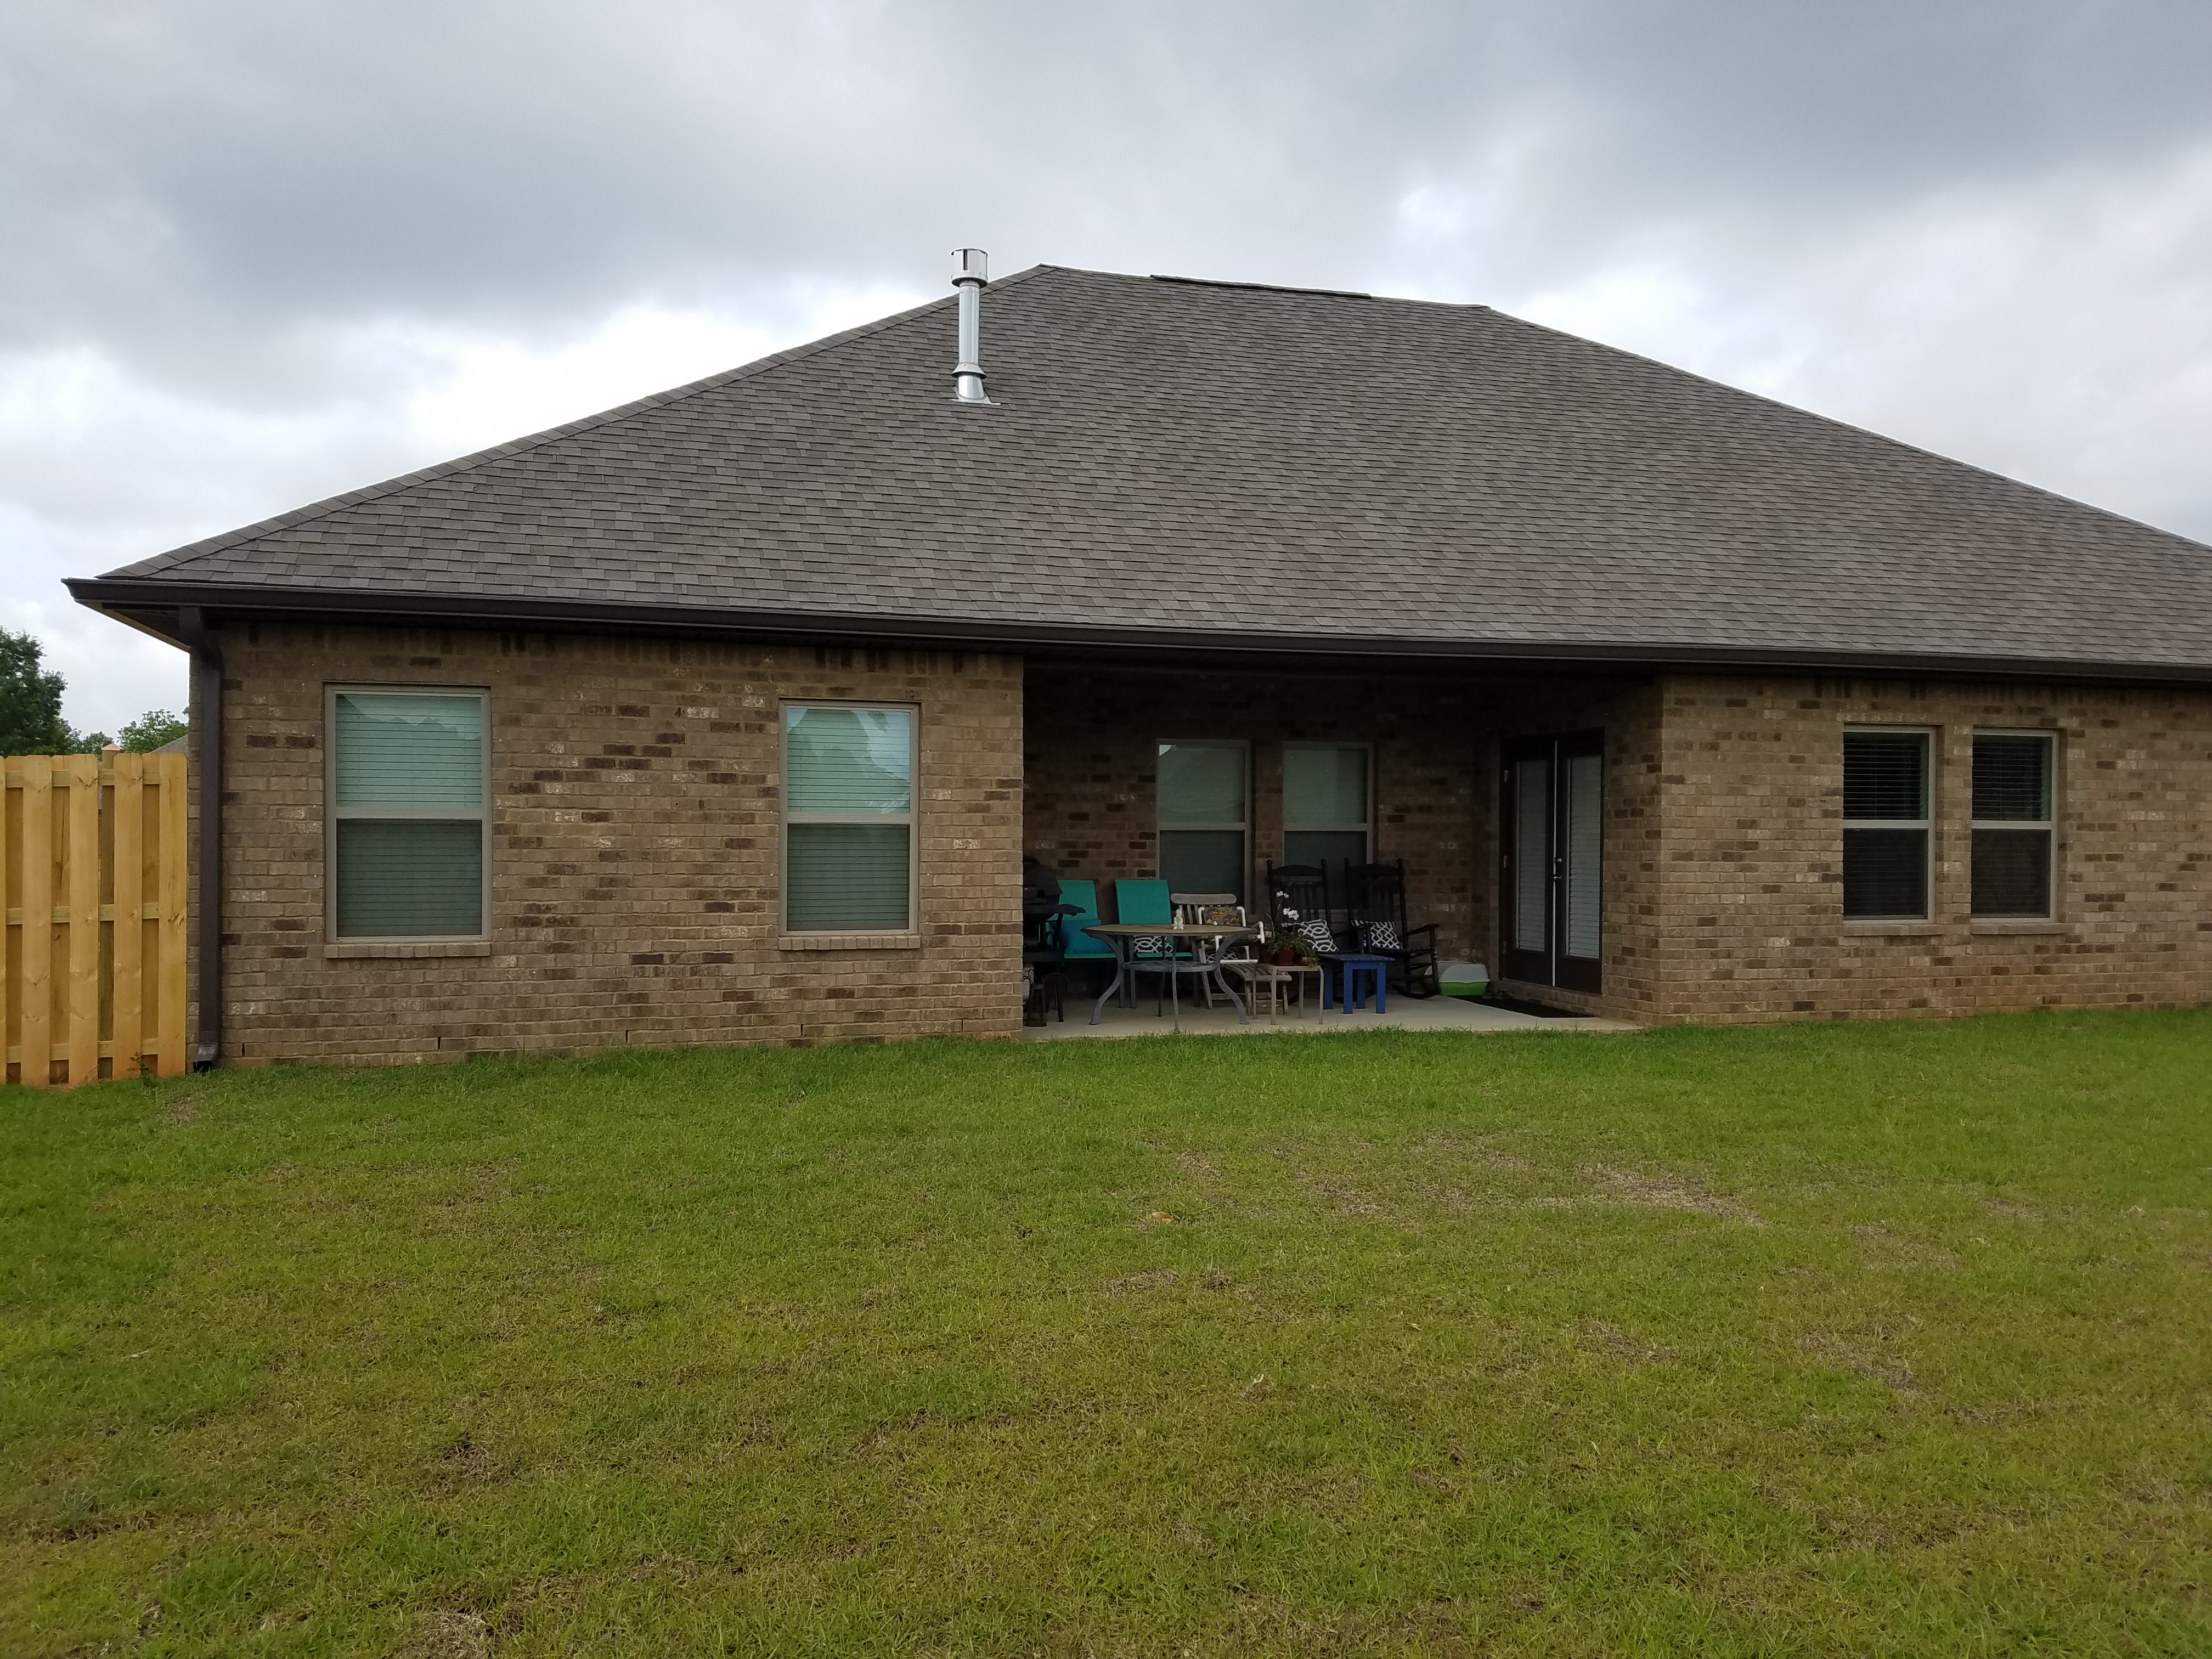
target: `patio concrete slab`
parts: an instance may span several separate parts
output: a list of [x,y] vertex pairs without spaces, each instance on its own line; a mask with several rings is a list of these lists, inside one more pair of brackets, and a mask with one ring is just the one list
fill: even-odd
[[[1181,1009],[1181,1026],[1183,1035],[1304,1035],[1382,1028],[1415,1030],[1449,1030],[1474,1033],[1536,1031],[1622,1034],[1641,1029],[1627,1022],[1586,1017],[1543,1018],[1443,996],[1421,1000],[1394,995],[1385,1013],[1376,1014],[1372,1004],[1349,1015],[1309,1006],[1303,1017],[1286,1012],[1272,1018],[1263,1012],[1254,1012],[1247,1024],[1239,1025],[1234,1010],[1227,1006]],[[1133,1010],[1109,1005],[1097,1026],[1087,1025],[1092,1000],[1069,997],[1065,1024],[1055,1019],[1042,1028],[1024,1027],[1024,1040],[1043,1041],[1171,1035],[1175,1025],[1169,1012],[1155,1015],[1155,1000],[1146,994]]]

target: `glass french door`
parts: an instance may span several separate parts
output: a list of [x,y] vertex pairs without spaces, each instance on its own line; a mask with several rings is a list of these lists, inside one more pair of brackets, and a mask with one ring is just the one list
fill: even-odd
[[1502,975],[1522,981],[1590,992],[1601,989],[1603,770],[1602,732],[1586,732],[1509,744],[1504,757],[1501,811]]

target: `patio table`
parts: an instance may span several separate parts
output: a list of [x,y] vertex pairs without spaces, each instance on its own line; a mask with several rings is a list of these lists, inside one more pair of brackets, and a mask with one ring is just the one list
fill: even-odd
[[[1105,1003],[1121,988],[1131,969],[1134,941],[1141,938],[1189,941],[1195,954],[1193,971],[1217,983],[1235,1006],[1240,1024],[1249,1024],[1245,1006],[1222,971],[1220,952],[1227,944],[1257,938],[1257,930],[1249,927],[1120,923],[1086,926],[1084,931],[1108,945],[1114,953],[1115,969],[1113,978],[1094,1005],[1089,1024],[1099,1024]],[[1181,972],[1170,973],[1175,1030],[1180,1031],[1179,992]]]

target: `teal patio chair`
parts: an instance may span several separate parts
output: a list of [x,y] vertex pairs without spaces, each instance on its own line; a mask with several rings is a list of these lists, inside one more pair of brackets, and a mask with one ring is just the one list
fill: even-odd
[[[1117,921],[1123,924],[1172,926],[1175,919],[1169,882],[1157,879],[1120,879],[1114,882]],[[1124,983],[1125,1006],[1133,1006],[1135,975],[1146,971],[1163,975],[1176,971],[1173,965],[1179,956],[1187,956],[1171,938],[1154,941],[1139,939],[1132,943]],[[1164,1006],[1165,981],[1162,979]]]
[[1148,879],[1139,880],[1117,879],[1114,884],[1117,922],[1124,924],[1172,926],[1174,918],[1169,884],[1165,880]]
[[1097,908],[1097,884],[1091,880],[1061,880],[1060,888],[1061,903],[1076,907],[1079,913],[1060,918],[1065,958],[1072,963],[1082,961],[1111,961],[1114,952],[1109,945],[1083,930],[1102,921]]

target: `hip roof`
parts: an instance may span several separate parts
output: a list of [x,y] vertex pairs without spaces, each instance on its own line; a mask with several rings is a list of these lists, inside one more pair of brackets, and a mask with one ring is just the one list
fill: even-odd
[[884,638],[1158,645],[1476,659],[1936,665],[2212,678],[2212,556],[2203,545],[1832,420],[1483,307],[1044,268],[992,284],[982,309],[991,407],[956,404],[950,298],[598,416],[70,584],[83,602],[127,612],[171,605],[834,632]]

